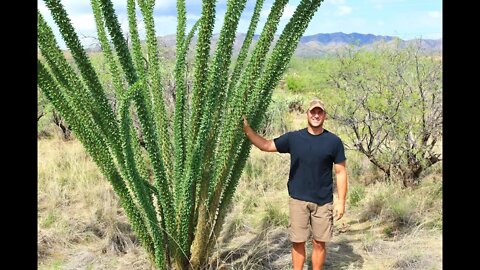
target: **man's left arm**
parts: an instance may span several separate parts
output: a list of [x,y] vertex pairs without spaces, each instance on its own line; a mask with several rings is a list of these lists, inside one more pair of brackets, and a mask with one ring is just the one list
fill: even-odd
[[336,183],[338,196],[338,200],[336,204],[335,203],[334,214],[335,220],[338,220],[342,218],[344,214],[345,210],[345,206],[347,189],[347,180],[346,161],[344,161],[334,165],[336,177]]

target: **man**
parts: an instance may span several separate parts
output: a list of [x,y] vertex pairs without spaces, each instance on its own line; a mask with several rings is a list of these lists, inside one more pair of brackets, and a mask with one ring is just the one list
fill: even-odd
[[[347,188],[346,160],[343,143],[339,137],[323,128],[323,124],[326,117],[325,105],[320,99],[313,99],[307,111],[308,127],[303,129],[286,133],[273,140],[268,140],[257,134],[249,125],[247,119],[243,116],[243,129],[250,141],[262,151],[271,152],[290,153],[291,157],[290,171],[288,180],[289,204],[289,236],[292,243],[292,260],[294,270],[303,269],[305,258],[305,243],[310,235],[309,224],[313,235],[312,269],[321,270],[325,261],[326,253],[325,242],[331,241],[333,230],[333,217],[337,220],[343,217],[345,210],[345,203]],[[337,202],[333,208],[333,189],[332,166],[335,170],[338,198]]]

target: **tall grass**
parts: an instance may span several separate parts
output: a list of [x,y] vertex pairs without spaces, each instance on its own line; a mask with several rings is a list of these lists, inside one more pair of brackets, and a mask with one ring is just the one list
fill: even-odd
[[[118,203],[118,199],[111,186],[104,178],[81,144],[76,140],[64,141],[57,135],[49,139],[38,140],[37,144],[38,150],[38,239],[38,261],[40,269],[52,264],[72,260],[65,251],[78,249],[97,250],[100,254],[113,255],[124,254],[128,251],[137,248],[137,241],[131,230],[123,210]],[[116,265],[113,261],[111,267]]]
[[400,233],[409,233],[413,230],[418,230],[419,228],[438,229],[442,229],[442,183],[437,175],[424,178],[425,183],[414,189],[404,189],[397,183],[389,183],[379,182],[364,188],[355,186],[350,194],[350,201],[356,202],[350,206],[356,206],[359,210],[359,220],[362,221],[374,220],[382,224],[389,224],[384,229],[384,233],[388,236],[395,236]]

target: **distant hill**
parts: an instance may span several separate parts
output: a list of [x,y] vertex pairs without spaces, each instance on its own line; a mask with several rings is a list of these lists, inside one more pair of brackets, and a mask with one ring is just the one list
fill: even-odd
[[337,33],[317,34],[309,36],[304,36],[300,39],[300,43],[303,44],[311,42],[324,43],[322,44],[335,43],[340,43],[357,44],[361,46],[373,43],[379,41],[390,41],[395,38],[391,36],[379,36],[371,34],[363,34],[355,33],[347,34],[340,32],[335,32]]
[[392,46],[396,41],[400,42],[400,47],[405,47],[411,43],[420,42],[422,47],[427,53],[438,52],[442,52],[442,39],[419,39],[403,40],[397,37],[355,33],[347,34],[338,31],[337,33],[319,34],[307,36],[303,36],[300,40],[295,52],[295,56],[301,56],[312,57],[332,53],[341,48],[353,45],[358,48],[372,49],[376,46],[382,43],[387,46]]
[[[368,34],[352,33],[348,34],[340,32],[334,33],[321,33],[307,36],[303,36],[300,40],[294,53],[295,56],[310,57],[316,57],[333,53],[339,49],[352,45],[358,48],[372,49],[376,46],[382,43],[387,46],[392,46],[396,41],[400,42],[400,46],[404,47],[413,42],[421,42],[421,46],[427,53],[442,52],[442,39],[419,39],[403,40],[397,37]],[[167,57],[175,55],[176,36],[173,34],[158,37],[159,46],[162,47],[162,52],[167,54]],[[237,33],[234,43],[234,54],[238,54],[246,35],[243,33]],[[212,38],[212,48],[215,46],[220,34],[214,34]],[[89,51],[100,51],[99,47],[90,47]],[[196,39],[194,36],[191,46],[195,46]],[[254,42],[258,39],[259,35],[255,35]],[[274,42],[280,37],[275,36]]]

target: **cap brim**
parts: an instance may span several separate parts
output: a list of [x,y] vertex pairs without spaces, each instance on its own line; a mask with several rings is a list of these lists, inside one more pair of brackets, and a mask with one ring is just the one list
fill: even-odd
[[322,107],[318,105],[315,105],[311,107],[307,110],[310,111],[315,108],[319,108],[323,110],[324,111],[326,110]]

